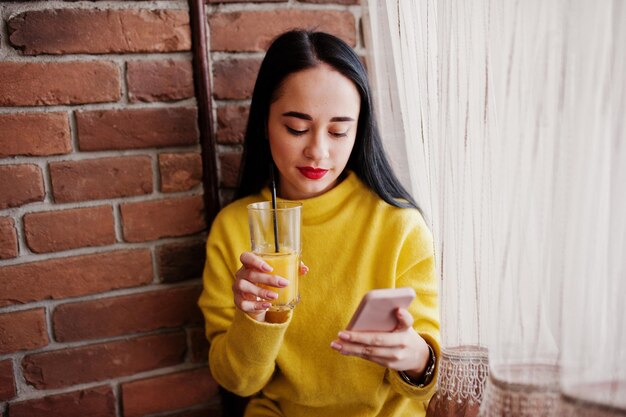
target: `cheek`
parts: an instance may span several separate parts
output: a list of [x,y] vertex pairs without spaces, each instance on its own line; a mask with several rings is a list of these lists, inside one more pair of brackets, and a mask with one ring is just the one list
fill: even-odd
[[270,149],[273,157],[276,163],[279,164],[283,161],[287,161],[294,158],[297,152],[292,143],[289,143],[292,141],[285,140],[281,137],[273,136],[269,136],[273,139],[270,139]]
[[283,142],[281,139],[280,134],[276,127],[271,124],[268,127],[268,139],[271,152],[275,160],[277,155],[277,154],[281,153],[281,147],[282,149],[281,143]]
[[355,142],[354,139],[353,140],[348,142],[342,143],[340,147],[338,147],[336,155],[343,160],[347,161],[349,158],[353,150]]

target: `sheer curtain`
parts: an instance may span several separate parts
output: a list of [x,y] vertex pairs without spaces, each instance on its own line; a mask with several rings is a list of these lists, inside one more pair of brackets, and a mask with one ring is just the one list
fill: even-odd
[[441,290],[443,348],[438,391],[429,408],[429,415],[471,415],[498,416],[572,415],[574,409],[626,415],[626,304],[621,300],[626,293],[626,141],[624,128],[626,87],[625,1],[560,0],[490,1],[457,2],[453,0],[366,0],[368,57],[385,141],[427,217],[434,233]]
[[570,139],[571,186],[569,187],[568,206],[572,207],[569,222],[574,225],[567,240],[568,251],[571,255],[564,272],[569,281],[564,290],[564,311],[560,382],[563,400],[559,406],[562,416],[609,416],[626,414],[626,242],[626,27],[626,1],[616,1],[602,6],[589,2],[578,2],[576,11],[569,20],[572,27],[586,26],[593,29],[593,33],[572,30],[568,35],[570,42],[580,45],[578,54],[571,54],[569,63],[576,71],[569,94],[572,100],[585,99],[584,106],[568,106],[566,122],[572,132]]

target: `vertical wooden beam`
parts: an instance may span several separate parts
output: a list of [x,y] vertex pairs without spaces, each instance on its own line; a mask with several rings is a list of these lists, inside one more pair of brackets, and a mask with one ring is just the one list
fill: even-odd
[[205,214],[208,226],[210,225],[220,208],[219,197],[217,166],[217,148],[214,130],[212,96],[210,81],[209,52],[207,41],[207,19],[204,0],[189,0],[191,33],[192,37],[193,68],[195,91],[198,108],[198,122],[202,152]]

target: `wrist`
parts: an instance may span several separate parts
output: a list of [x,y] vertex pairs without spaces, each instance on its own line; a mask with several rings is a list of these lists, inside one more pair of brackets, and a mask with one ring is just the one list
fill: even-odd
[[399,372],[400,376],[408,383],[419,387],[423,387],[429,385],[432,381],[434,377],[436,366],[436,356],[432,347],[427,344],[428,350],[428,357],[427,361],[425,365],[422,369],[416,370],[407,370]]
[[405,374],[412,379],[416,380],[420,378],[423,374],[427,368],[430,362],[431,356],[430,352],[430,348],[427,342],[422,338],[418,336],[418,344],[415,363],[415,367],[413,368],[404,370]]

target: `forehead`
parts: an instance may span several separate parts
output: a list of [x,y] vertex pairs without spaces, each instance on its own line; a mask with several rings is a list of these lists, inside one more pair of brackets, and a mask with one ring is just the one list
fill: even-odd
[[278,92],[278,99],[271,104],[272,112],[296,111],[308,114],[316,118],[343,116],[357,117],[360,110],[360,96],[356,87],[352,81],[325,63],[317,66],[291,74],[284,80]]

